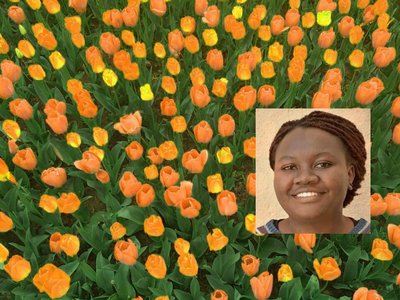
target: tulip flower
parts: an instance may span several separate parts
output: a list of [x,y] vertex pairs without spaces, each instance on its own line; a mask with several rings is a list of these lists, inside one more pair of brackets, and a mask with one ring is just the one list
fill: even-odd
[[177,238],[174,243],[174,248],[175,250],[180,256],[185,254],[188,253],[189,253],[190,247],[190,243],[187,241],[181,238]]
[[287,264],[281,264],[281,265],[278,271],[278,281],[283,282],[287,282],[293,279],[293,273],[291,267]]
[[370,204],[371,216],[377,216],[382,215],[386,212],[387,204],[379,193],[375,193],[371,195],[370,200]]
[[14,225],[14,224],[11,218],[6,215],[5,213],[0,211],[0,233],[8,232],[9,231],[13,229]]
[[210,251],[218,251],[222,249],[228,244],[229,240],[223,233],[219,228],[214,228],[212,231],[212,233],[208,233],[207,237],[207,241]]
[[357,289],[353,295],[352,299],[355,300],[364,300],[362,299],[369,300],[383,300],[383,297],[375,290],[367,290],[369,289],[365,287],[361,287]]
[[150,254],[147,259],[145,265],[146,268],[150,275],[157,279],[161,279],[165,278],[167,270],[167,269],[164,258],[162,256],[155,254]]
[[4,270],[10,277],[13,281],[18,282],[23,280],[30,274],[31,270],[31,264],[26,259],[19,255],[13,255],[4,266]]
[[46,211],[48,213],[54,213],[57,209],[58,208],[57,199],[55,196],[48,195],[46,194],[42,194],[39,201],[39,207]]
[[311,254],[313,253],[312,247],[313,248],[314,248],[316,243],[316,235],[314,234],[295,234],[294,237],[294,243],[299,246],[305,251]]
[[254,276],[258,273],[260,264],[260,259],[255,257],[255,256],[248,254],[246,256],[245,254],[242,258],[241,266],[243,271],[246,275],[250,277]]
[[60,197],[57,201],[57,205],[60,213],[69,214],[76,212],[79,208],[81,204],[81,202],[77,195],[73,192],[68,192],[70,193],[62,193]]
[[145,219],[144,222],[143,227],[144,225],[144,231],[147,235],[152,236],[158,237],[162,235],[164,235],[163,234],[165,230],[163,223],[163,222],[160,216],[152,215],[151,216]]
[[318,276],[318,278],[327,281],[332,281],[336,279],[341,276],[341,271],[335,259],[331,257],[326,257],[322,259],[321,263],[317,260],[319,259],[314,259],[313,264],[315,270]]
[[48,263],[41,267],[33,278],[34,285],[38,288],[39,292],[45,292],[49,297],[53,299],[62,297],[67,294],[68,290],[69,290],[70,284],[71,279],[69,275],[59,268],[52,264]]
[[184,253],[178,257],[177,263],[179,268],[179,272],[184,275],[189,277],[193,277],[197,275],[198,273],[198,265],[196,259],[194,255],[189,253]]
[[70,234],[63,234],[60,241],[60,249],[64,252],[69,256],[71,257],[76,255],[78,252],[80,248],[80,242],[78,237],[74,235]]
[[0,244],[0,263],[2,263],[3,264],[7,259],[9,255],[9,251],[1,242]]
[[271,294],[273,285],[273,275],[268,272],[269,271],[264,271],[256,277],[251,278],[250,283],[254,296],[257,300],[264,300],[269,298]]
[[116,260],[126,265],[131,266],[135,264],[137,260],[138,256],[138,250],[136,245],[137,244],[133,243],[129,238],[128,241],[118,240],[114,247],[114,256]]
[[112,240],[117,240],[122,238],[126,233],[126,229],[122,224],[118,222],[115,222],[111,225],[110,230],[112,236]]

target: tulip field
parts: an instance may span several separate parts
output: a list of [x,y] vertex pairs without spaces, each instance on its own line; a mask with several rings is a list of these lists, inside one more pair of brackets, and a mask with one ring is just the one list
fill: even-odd
[[[0,299],[116,299],[238,300],[242,299],[323,300],[400,299],[400,55],[400,7],[396,1],[384,0],[257,1],[241,0],[3,0],[0,6]],[[262,235],[255,232],[256,155],[255,112],[260,108],[355,108],[371,108],[371,234],[355,235],[297,234]]]

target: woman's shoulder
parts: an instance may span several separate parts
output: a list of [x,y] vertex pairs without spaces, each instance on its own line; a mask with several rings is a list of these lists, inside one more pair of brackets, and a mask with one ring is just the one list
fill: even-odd
[[353,234],[359,234],[366,233],[370,233],[370,225],[366,219],[360,218],[360,219],[355,221],[355,225],[351,231],[350,233]]
[[281,220],[272,219],[265,224],[257,228],[256,233],[261,234],[267,234],[276,233],[280,233],[279,228],[278,230],[278,225],[277,223]]

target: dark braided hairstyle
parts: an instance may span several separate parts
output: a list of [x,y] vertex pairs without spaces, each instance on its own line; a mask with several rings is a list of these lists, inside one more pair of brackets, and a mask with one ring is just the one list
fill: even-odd
[[314,111],[300,119],[286,122],[281,127],[277,133],[270,147],[269,155],[270,165],[273,171],[275,164],[275,158],[277,147],[286,135],[295,128],[317,128],[328,132],[340,138],[347,151],[346,156],[354,166],[355,170],[355,177],[352,184],[353,188],[352,190],[348,189],[343,205],[344,208],[351,202],[356,194],[356,192],[360,187],[361,183],[364,178],[366,171],[365,165],[366,159],[365,141],[363,136],[354,124],[348,120],[339,116],[329,113],[321,111]]

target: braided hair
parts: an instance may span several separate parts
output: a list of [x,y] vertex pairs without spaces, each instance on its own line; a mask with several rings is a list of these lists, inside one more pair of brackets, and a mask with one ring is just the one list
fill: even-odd
[[352,201],[355,195],[359,195],[356,192],[360,187],[365,175],[366,171],[365,165],[366,159],[365,141],[363,136],[354,124],[345,118],[329,113],[321,111],[314,111],[300,119],[286,122],[281,127],[277,133],[270,147],[269,154],[270,166],[274,171],[276,151],[278,146],[285,136],[291,131],[296,128],[309,128],[309,127],[321,129],[341,139],[342,142],[346,150],[346,156],[354,166],[355,170],[355,176],[352,184],[353,189],[348,189],[343,205],[344,208]]

